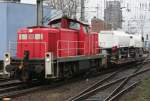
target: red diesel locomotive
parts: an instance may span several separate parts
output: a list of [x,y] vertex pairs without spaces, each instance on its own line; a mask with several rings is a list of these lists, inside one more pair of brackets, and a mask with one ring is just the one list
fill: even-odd
[[64,78],[72,76],[75,74],[86,70],[93,69],[93,68],[98,70],[102,68],[103,62],[101,61],[105,60],[105,55],[100,53],[100,49],[98,45],[98,33],[91,32],[90,29],[89,25],[83,23],[79,21],[67,18],[58,18],[60,19],[56,19],[49,22],[49,27],[45,27],[41,26],[33,27],[23,28],[18,31],[17,50],[17,58],[11,58],[9,53],[6,53],[5,56],[4,65],[6,70],[10,75],[12,77],[18,78],[22,80],[22,81],[26,81],[31,80],[35,78],[40,79],[49,79]]

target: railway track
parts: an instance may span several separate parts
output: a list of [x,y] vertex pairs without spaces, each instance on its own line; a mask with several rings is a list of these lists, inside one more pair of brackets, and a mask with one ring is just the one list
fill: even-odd
[[43,85],[39,83],[41,82],[35,81],[31,82],[33,83],[27,84],[26,84],[20,81],[16,80],[11,80],[7,82],[4,82],[0,83],[0,100],[1,100],[6,97],[11,97],[19,95],[25,93],[30,92],[36,90],[40,88],[42,88]]
[[[29,85],[28,85],[16,80],[12,80],[8,79],[8,80],[5,79],[1,81],[0,79],[0,99],[2,99],[6,97],[15,97],[25,93],[34,91],[47,89],[56,87],[61,85],[66,84],[69,82],[80,80],[78,79],[80,78],[73,80],[69,80],[67,83],[66,81],[56,82],[52,84],[45,84],[38,82],[34,82]],[[106,77],[102,80],[92,85],[94,87],[90,87],[86,89],[86,90],[82,92],[77,96],[71,99],[74,99],[75,99],[80,97],[82,98],[80,99],[85,98],[87,97],[81,97],[83,95],[89,94],[90,96],[90,93],[88,92],[94,91],[94,92],[98,90],[103,88],[103,90],[106,86],[106,88],[112,84],[106,83],[108,84],[104,84],[107,81],[108,81],[114,77],[119,71],[120,73],[119,69],[118,71],[112,73]],[[118,83],[124,80],[125,80],[126,77],[122,78],[112,82],[113,84]],[[100,85],[102,85],[103,84],[105,85],[101,86],[101,88],[95,89],[95,91],[92,89],[95,88]],[[79,101],[77,100],[73,100],[70,99],[70,100],[67,101]],[[99,76],[99,74],[95,75],[93,76]],[[111,72],[115,70],[110,70]],[[81,77],[80,81],[82,79]]]
[[[138,63],[139,66],[129,75],[122,77],[119,78],[111,81],[112,77],[116,75],[118,75],[116,74],[122,71],[119,71],[111,74],[107,77],[102,80],[97,82],[91,86],[86,89],[75,96],[67,100],[68,101],[80,101],[84,100],[85,101],[85,100],[89,101],[116,101],[116,99],[117,99],[122,95],[133,88],[138,84],[139,84],[140,81],[135,82],[131,84],[123,89],[123,87],[127,84],[130,79],[139,75],[148,71],[150,71],[150,68],[142,70],[140,69],[142,69],[142,65],[147,63],[150,61],[149,59],[147,59],[143,61]],[[102,91],[107,89],[111,87],[112,86],[116,85],[117,84],[118,84],[115,89],[111,92],[108,93],[110,94],[106,96],[103,98],[102,96],[102,100],[99,99],[99,97],[95,97],[95,99],[94,99],[90,96],[96,95],[97,92],[102,92]],[[112,82],[107,82],[109,80]],[[141,65],[139,65],[140,63]]]
[[[4,79],[4,82],[3,80],[1,81],[0,82],[0,99],[2,99],[6,97],[16,97],[23,94],[30,92],[39,90],[43,90],[52,88],[57,87],[61,85],[68,84],[70,81],[70,83],[76,81],[77,83],[77,81],[85,78],[81,77],[81,78],[79,77],[74,79],[73,79],[66,81],[68,82],[64,81],[60,81],[60,82],[58,81],[57,83],[57,81],[53,83],[44,83],[44,84],[40,82],[29,84],[31,85],[27,85],[17,80],[8,80],[8,81]],[[115,74],[116,76],[116,72],[113,72],[113,73],[104,79],[105,80],[107,79],[108,81],[110,77],[111,79]],[[95,77],[100,75],[102,74],[96,74],[98,75],[93,75],[90,77]],[[109,70],[111,71],[107,71],[107,72],[111,72],[114,70]],[[101,73],[103,74],[107,73],[105,72]],[[100,82],[98,83],[100,83],[104,82],[102,81]]]
[[[138,70],[142,68],[136,68],[138,69],[134,71],[133,76],[131,75],[125,78],[125,80],[121,82],[119,86],[115,88],[117,89],[113,90],[113,91],[110,95],[106,97],[104,101],[115,101],[124,94],[130,90],[132,90],[135,86],[136,88],[136,84],[137,86],[140,82],[141,81],[137,81],[125,87],[125,84],[126,86],[128,82],[134,75],[135,73],[135,77],[137,73],[137,75],[143,73],[147,71],[149,71],[149,69],[146,69],[142,71],[140,71]],[[150,62],[150,61],[148,58],[147,60],[143,62],[143,64],[146,63]]]

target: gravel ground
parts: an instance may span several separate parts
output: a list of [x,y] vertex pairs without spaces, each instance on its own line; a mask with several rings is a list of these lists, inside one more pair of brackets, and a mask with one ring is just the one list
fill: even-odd
[[[100,75],[102,76],[92,78],[79,81],[75,82],[60,86],[56,88],[52,88],[45,90],[41,91],[37,91],[23,95],[19,97],[13,99],[12,97],[12,101],[65,101],[69,98],[75,95],[80,92],[86,88],[91,85],[98,80],[100,80],[106,76],[107,74],[103,75]],[[125,72],[119,73],[116,77],[115,75],[114,79],[120,78],[118,77],[123,76],[130,74],[135,69],[132,69],[128,70],[123,71]],[[137,77],[137,79],[130,80],[133,82],[138,79],[143,79],[149,76],[150,76],[150,72],[147,72],[142,75]],[[148,64],[146,65],[144,66],[146,67],[150,66],[150,64]],[[123,101],[123,97],[120,101]],[[110,93],[108,92],[106,91],[106,93]],[[112,86],[111,90],[113,88]]]
[[[117,89],[118,84],[117,84],[115,85],[114,85],[105,90],[101,90],[103,91],[97,93],[97,94],[90,97],[91,98],[85,99],[88,101],[103,101],[116,87]],[[148,72],[147,72],[143,74],[136,77],[132,78],[131,79],[125,86],[124,88],[132,84],[138,80],[142,80],[149,76],[150,76],[150,71]],[[132,74],[135,70],[135,68],[131,68],[127,70],[123,70],[125,71],[119,73],[112,79],[110,80],[112,81],[116,79],[118,79],[122,77],[127,76],[130,74]],[[150,64],[146,65],[143,67],[147,67],[150,66]],[[139,70],[143,70],[146,68],[142,68]],[[122,101],[121,99],[120,101]],[[93,100],[90,100],[91,99]]]
[[[137,77],[130,80],[130,84],[138,80],[142,80],[141,81],[145,79],[150,78],[150,71],[149,71],[145,73],[141,75],[140,75]],[[138,87],[138,86],[136,87],[132,90],[130,91],[126,94],[121,97],[119,101],[127,101],[126,97],[127,98],[129,96],[134,95]],[[149,64],[144,67],[148,67],[149,66],[150,68],[150,64]],[[146,101],[150,101],[148,100],[143,100]]]
[[104,90],[101,91],[91,97],[85,100],[88,101],[102,101],[110,94],[112,90],[114,90],[116,87],[117,86],[120,84],[118,83],[114,85],[109,87],[108,89]]
[[91,85],[98,80],[102,80],[104,77],[108,75],[109,74],[104,74],[106,75],[100,75],[102,76],[92,78],[79,81],[64,85],[60,86],[56,88],[50,89],[48,89],[44,91],[39,91],[27,94],[24,95],[16,98],[12,99],[12,101],[43,101],[41,100],[46,101],[65,101],[69,98],[75,95],[80,92],[86,88]]

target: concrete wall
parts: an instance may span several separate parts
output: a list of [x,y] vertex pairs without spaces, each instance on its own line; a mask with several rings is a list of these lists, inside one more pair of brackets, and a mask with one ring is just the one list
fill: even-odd
[[[3,57],[4,52],[8,50],[9,49],[8,46],[9,48],[9,43],[13,41],[17,41],[17,30],[20,28],[30,26],[35,26],[36,24],[36,5],[27,4],[17,3],[9,3],[3,2],[5,3],[0,3],[0,31],[1,35],[0,42],[0,61]],[[49,16],[50,16],[51,11],[50,10],[48,7],[45,7],[44,10],[44,15]]]
[[3,53],[5,52],[7,44],[7,37],[5,36],[7,36],[6,32],[7,34],[7,16],[6,18],[7,14],[7,5],[5,4],[0,3],[0,59],[4,58],[3,57]]

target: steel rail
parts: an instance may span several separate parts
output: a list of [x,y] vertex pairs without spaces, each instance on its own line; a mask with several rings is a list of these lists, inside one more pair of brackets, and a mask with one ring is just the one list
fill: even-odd
[[[118,85],[116,89],[112,91],[113,92],[109,94],[108,97],[105,98],[104,101],[108,101],[110,98],[116,94],[118,93],[116,92],[118,92],[123,88],[126,83],[127,85],[127,82],[133,77],[132,76],[126,77],[126,79],[120,83],[119,87]],[[140,67],[136,69],[133,73],[133,74],[138,72],[142,67]]]
[[119,91],[124,85],[128,82],[129,78],[125,78],[127,79],[123,80],[119,86],[107,97],[105,97],[107,98],[103,100],[106,101],[107,101]]
[[[10,85],[8,88],[7,86],[2,88],[0,85],[0,99],[4,99],[3,98],[8,96],[6,95],[14,95],[19,94],[20,91],[21,94],[21,91],[31,89],[31,88],[39,86],[39,82],[37,81],[32,82],[30,85],[29,85],[22,83],[21,84],[19,83],[17,84],[16,82],[16,85]],[[14,92],[18,92],[18,93],[14,93]]]
[[[95,87],[96,89],[96,87],[101,85],[108,80],[114,76],[119,72],[120,72],[120,70],[122,71],[127,68],[122,68],[120,69],[119,70],[114,72],[108,76],[101,80],[95,83],[91,86],[86,89],[75,96],[71,98],[70,98],[66,101],[71,101],[81,95],[89,91]],[[140,63],[136,63],[136,65],[140,64],[141,62]],[[128,67],[128,66],[129,65],[125,66]]]
[[134,86],[135,88],[137,84],[138,86],[139,82],[136,82],[132,84],[121,91],[117,93],[117,94],[111,97],[112,98],[107,101],[116,101],[116,99],[117,99],[125,93],[134,88]]
[[16,80],[15,79],[7,78],[0,78],[0,83],[3,82],[7,82],[8,80],[8,82],[12,80]]
[[74,99],[87,92],[91,90],[101,84],[102,84],[117,74],[117,72],[115,72],[109,75],[103,79],[95,83],[91,86],[84,90],[82,92],[75,96],[69,99],[68,101],[70,101]]
[[[109,96],[104,99],[104,101],[109,101],[109,99],[111,99],[114,95],[115,97],[115,93],[117,96],[117,93],[126,85],[124,84],[128,84],[127,83],[131,78],[131,76],[128,77],[122,82],[121,83]],[[138,68],[132,73],[137,73],[141,68],[142,67]],[[142,61],[145,63],[149,62],[149,59],[145,60],[147,61]]]
[[70,101],[79,101],[84,99],[88,97],[89,96],[93,95],[93,93],[95,93],[97,91],[107,88],[107,87],[115,84],[121,81],[125,81],[124,82],[127,80],[124,80],[130,77],[133,77],[148,71],[150,70],[150,68],[148,69],[144,69],[146,70],[139,71],[130,75],[126,77],[123,77],[119,79],[113,81],[104,85],[98,87],[94,89],[79,96],[73,99],[69,100]]
[[78,101],[82,100],[87,97],[91,95],[97,91],[104,89],[112,85],[124,80],[126,78],[125,77],[118,79],[111,82],[98,87],[87,92],[71,100],[68,101]]
[[47,86],[42,87],[44,86],[37,86],[23,89],[10,92],[6,93],[4,93],[0,94],[0,100],[4,98],[8,98],[15,97],[19,95],[23,94],[37,90],[42,89],[46,89],[50,87],[49,85]]
[[[17,90],[9,91],[11,92],[0,93],[0,99],[3,99],[5,97],[15,97],[15,96],[29,92],[40,89],[50,88],[54,85],[37,85],[35,86],[25,87],[25,86],[21,89]],[[108,76],[104,79],[100,81],[99,80],[99,84],[100,84],[104,83],[102,82],[106,80],[106,81],[110,78],[114,76],[116,74],[114,71],[112,74]],[[118,79],[116,80],[111,82],[111,83],[115,83],[114,84],[124,80],[126,79],[126,77],[122,77],[124,78]],[[104,89],[106,88],[104,87],[107,87],[111,85],[112,84],[107,83],[107,84],[100,86],[99,89]],[[77,96],[79,97],[85,93],[83,91],[82,93]],[[87,93],[91,91],[93,89],[89,88],[89,90],[87,89],[88,92]],[[77,101],[75,100],[74,99],[74,98],[70,101]],[[98,87],[98,83],[96,84],[95,82],[95,87],[97,85]],[[11,87],[9,88],[15,89],[15,87]],[[12,89],[7,89],[7,90],[11,90]],[[94,89],[97,91],[98,89]],[[20,85],[19,89],[21,87]],[[133,76],[135,75],[130,75]],[[17,86],[16,88],[18,88]],[[6,88],[4,89],[6,90]],[[3,89],[2,91],[4,91]],[[94,84],[93,85],[94,87]]]
[[12,85],[22,84],[22,82],[20,81],[15,80],[11,80],[9,81],[1,82],[0,85],[1,89],[3,87],[13,86]]

